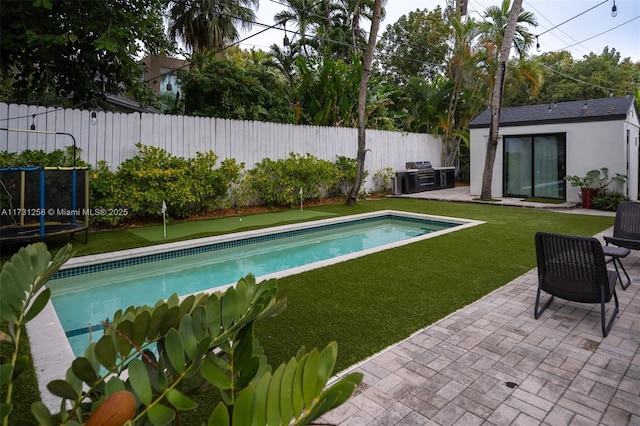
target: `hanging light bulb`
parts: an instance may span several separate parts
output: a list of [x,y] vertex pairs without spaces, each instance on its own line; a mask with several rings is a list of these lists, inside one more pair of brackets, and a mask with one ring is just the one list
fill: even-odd
[[618,13],[617,11],[617,7],[615,3],[615,0],[613,0],[613,5],[611,11],[611,15],[612,17],[616,17]]
[[283,46],[287,47],[290,46],[290,41],[287,36],[286,29],[286,23],[283,23],[284,36],[283,41]]
[[37,115],[33,114],[32,117],[32,123],[30,127],[31,130],[36,130],[35,121],[35,116]]
[[540,50],[540,45],[538,40],[538,36],[536,34],[536,51],[539,52],[540,52],[541,48]]
[[96,125],[97,121],[97,115],[96,111],[92,111],[91,114],[91,123],[92,125]]
[[170,81],[169,81],[166,86],[166,90],[169,92],[173,91],[172,90],[172,85]]

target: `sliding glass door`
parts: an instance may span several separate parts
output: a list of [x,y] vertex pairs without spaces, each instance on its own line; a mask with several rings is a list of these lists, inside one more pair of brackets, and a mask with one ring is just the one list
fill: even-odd
[[557,199],[565,199],[565,183],[564,179],[566,168],[566,152],[565,133],[561,134],[504,136],[504,195],[514,197],[533,197]]

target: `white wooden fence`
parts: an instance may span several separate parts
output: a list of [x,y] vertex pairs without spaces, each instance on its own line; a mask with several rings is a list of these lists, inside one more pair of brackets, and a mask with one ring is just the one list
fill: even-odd
[[[54,132],[53,134],[0,130],[0,151],[19,152],[28,149],[50,151],[74,145],[71,136],[55,133],[70,133],[75,139],[83,160],[94,166],[101,160],[105,160],[112,170],[116,170],[121,162],[137,154],[136,143],[163,148],[175,156],[190,158],[198,152],[213,151],[221,160],[231,158],[244,163],[247,169],[251,169],[264,158],[275,160],[289,157],[289,153],[310,154],[321,159],[335,161],[337,155],[355,159],[357,152],[357,129],[332,127],[306,126],[211,118],[140,113],[116,113],[99,111],[94,114],[88,110],[62,109],[0,103],[0,129],[30,130],[33,124],[37,131]],[[431,135],[373,130],[366,130],[368,155],[364,164],[369,173],[365,189],[373,188],[372,176],[378,171],[388,167],[397,170],[404,169],[407,161],[431,161],[434,166],[440,166],[441,139]]]

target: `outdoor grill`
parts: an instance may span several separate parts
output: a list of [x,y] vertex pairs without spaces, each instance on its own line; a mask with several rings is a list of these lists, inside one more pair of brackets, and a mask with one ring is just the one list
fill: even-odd
[[407,192],[420,192],[434,189],[435,183],[435,172],[430,161],[416,161],[414,162],[407,162],[405,165],[407,174],[405,178],[407,181]]
[[453,188],[455,185],[455,167],[432,167],[431,161],[412,161],[405,163],[406,170],[397,170],[395,178],[392,183],[392,188],[394,195],[413,193],[448,188]]

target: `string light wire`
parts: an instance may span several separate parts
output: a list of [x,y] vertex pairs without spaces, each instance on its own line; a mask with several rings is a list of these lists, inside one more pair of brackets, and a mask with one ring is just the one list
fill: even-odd
[[640,18],[640,15],[639,15],[632,18],[627,21],[609,29],[576,43],[556,50],[557,51],[567,49],[572,47],[576,45],[587,41],[600,36],[614,30],[635,20]]
[[606,90],[611,93],[616,92],[616,89],[602,86],[582,80],[564,73],[556,70],[547,65],[541,63],[540,66],[547,69],[553,73],[557,74],[563,77],[574,81],[583,84],[593,87]]

